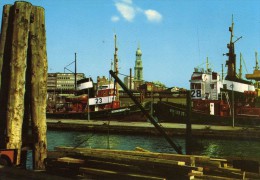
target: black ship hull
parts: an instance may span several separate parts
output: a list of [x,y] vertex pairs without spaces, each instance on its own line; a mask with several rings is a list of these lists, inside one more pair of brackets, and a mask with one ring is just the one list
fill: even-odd
[[[231,116],[224,116],[212,115],[192,110],[190,119],[192,124],[197,124],[214,125],[218,125],[233,126],[233,122],[235,126],[260,126],[260,118],[259,116],[243,115],[238,115],[234,116],[234,118]],[[162,102],[162,101],[157,103],[154,107],[155,111],[154,115],[157,117],[160,122],[168,122],[181,123],[185,124],[187,119],[186,114],[187,109],[186,105],[179,104],[168,102]]]
[[128,121],[146,121],[147,119],[140,110],[139,110],[134,107],[121,107],[123,108],[112,109],[108,109],[99,111],[83,112],[71,112],[73,111],[65,112],[48,112],[46,113],[46,117],[49,119],[82,119],[89,120],[87,119],[94,120],[109,120]]

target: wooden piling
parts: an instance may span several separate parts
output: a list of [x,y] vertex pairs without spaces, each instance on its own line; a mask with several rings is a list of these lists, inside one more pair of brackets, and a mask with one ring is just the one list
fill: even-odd
[[44,160],[47,156],[47,142],[46,133],[47,129],[46,120],[46,110],[47,88],[47,62],[46,43],[45,26],[44,9],[41,7],[33,7],[31,18],[31,23],[30,36],[29,38],[31,51],[28,60],[31,66],[31,115],[34,139],[33,163],[34,169],[44,169]]
[[[46,108],[47,86],[47,64],[46,41],[44,9],[40,7],[36,7],[27,2],[18,1],[13,5],[4,5],[0,45],[0,78],[3,88],[0,89],[0,148],[13,149],[17,149],[17,165],[26,163],[21,161],[21,148],[27,149],[33,145],[33,165],[34,169],[45,169],[44,160],[47,156],[47,148],[46,133],[47,129],[46,120]],[[32,122],[32,134],[29,134],[29,123]],[[26,156],[23,156],[22,161],[26,161]],[[31,136],[35,138],[30,141],[27,139],[32,139]]]
[[30,21],[30,17],[32,5],[26,2],[16,2],[14,5],[14,13],[12,41],[12,55],[10,65],[10,84],[9,93],[7,97],[8,98],[7,111],[7,115],[6,119],[7,123],[7,140],[6,149],[18,149],[17,164],[20,164],[20,159],[22,140],[22,127],[24,111],[24,104],[25,82],[26,63],[27,57],[28,40],[28,36]]
[[[6,5],[3,7],[2,22],[1,29],[0,50],[0,79],[1,79],[2,73],[2,69],[4,56],[6,40],[8,27],[9,18],[9,14],[11,6],[12,5]],[[1,87],[1,81],[0,82],[0,89]]]
[[[0,144],[0,148],[4,149],[5,147],[5,139],[6,119],[6,109],[7,99],[6,95],[8,91],[9,83],[10,81],[6,78],[1,78],[4,77],[8,73],[9,69],[11,51],[10,50],[11,45],[10,41],[11,33],[11,26],[9,22],[10,17],[11,5],[5,5],[4,7],[3,5],[2,23],[1,27],[0,48],[0,118],[1,116],[0,123],[0,140],[1,138]],[[4,88],[1,88],[1,84],[4,84]]]

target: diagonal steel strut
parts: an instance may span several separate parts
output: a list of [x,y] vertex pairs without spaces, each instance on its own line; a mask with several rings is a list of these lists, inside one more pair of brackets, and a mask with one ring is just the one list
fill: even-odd
[[181,150],[171,139],[162,128],[155,120],[144,108],[136,99],[133,95],[128,89],[125,85],[111,69],[109,72],[111,75],[115,80],[123,89],[129,96],[140,109],[142,112],[150,121],[159,132],[160,134],[164,136],[164,137],[167,141],[174,149],[178,154],[183,154]]

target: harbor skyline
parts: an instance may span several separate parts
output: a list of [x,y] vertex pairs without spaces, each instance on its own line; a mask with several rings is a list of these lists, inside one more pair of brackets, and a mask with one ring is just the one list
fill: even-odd
[[[117,34],[118,47],[119,69],[120,73],[128,75],[130,68],[134,68],[136,50],[139,46],[142,51],[143,71],[144,81],[159,81],[163,83],[168,87],[176,86],[180,87],[189,88],[189,81],[194,67],[200,66],[205,68],[206,57],[208,57],[212,69],[221,73],[221,64],[225,65],[227,57],[222,55],[228,52],[227,45],[229,42],[229,33],[227,30],[231,23],[231,17],[234,16],[234,41],[241,36],[243,38],[236,42],[237,66],[237,70],[239,63],[239,53],[241,52],[246,65],[243,71],[243,78],[246,73],[252,73],[255,62],[255,51],[259,51],[260,47],[260,13],[258,9],[260,2],[256,0],[246,1],[241,0],[213,1],[196,0],[192,1],[187,0],[183,1],[174,0],[156,1],[145,0],[141,1],[133,0],[101,0],[97,1],[91,0],[87,1],[79,0],[73,1],[57,0],[49,1],[29,0],[33,5],[44,7],[46,16],[47,50],[49,67],[48,68],[48,73],[64,72],[64,67],[74,61],[74,53],[77,53],[78,70],[77,71],[95,79],[98,76],[108,76],[114,52],[114,34]],[[6,4],[13,4],[15,0],[2,0],[0,3],[2,13],[2,7]]]

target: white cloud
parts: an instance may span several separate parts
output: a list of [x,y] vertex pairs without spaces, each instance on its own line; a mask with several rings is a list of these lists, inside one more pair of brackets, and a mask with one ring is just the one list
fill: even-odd
[[[115,3],[115,5],[118,11],[122,17],[126,20],[130,22],[132,22],[136,16],[136,14],[141,14],[145,15],[148,21],[153,22],[160,22],[162,19],[162,15],[158,12],[155,10],[150,9],[144,10],[142,8],[138,7],[133,4],[133,0],[117,0]],[[111,19],[112,22],[116,22],[120,20],[121,19],[117,16],[113,16]]]
[[150,10],[145,10],[144,13],[146,16],[148,20],[148,21],[155,22],[160,22],[162,19],[162,15],[158,12],[156,10],[148,9]]
[[131,6],[131,4],[121,2],[117,2],[115,5],[117,9],[124,18],[125,19],[128,21],[132,21],[134,18],[136,13],[135,9]]
[[112,22],[117,22],[121,19],[117,16],[112,16],[111,19]]

